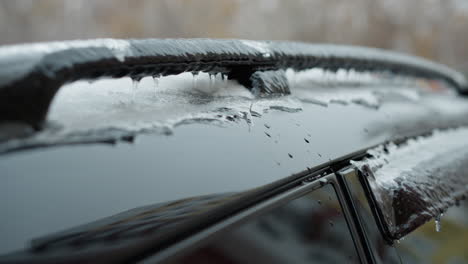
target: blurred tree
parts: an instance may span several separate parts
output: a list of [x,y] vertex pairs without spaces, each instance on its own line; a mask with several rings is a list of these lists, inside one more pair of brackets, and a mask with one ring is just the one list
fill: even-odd
[[130,38],[204,37],[291,40],[348,44],[372,46],[407,52],[437,60],[450,65],[468,70],[468,33],[468,0],[391,0],[259,0],[104,0],[96,1],[74,0],[0,0],[0,44],[24,42],[105,37]]

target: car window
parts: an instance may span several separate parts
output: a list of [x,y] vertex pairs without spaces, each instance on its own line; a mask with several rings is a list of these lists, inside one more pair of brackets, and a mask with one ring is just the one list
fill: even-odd
[[175,259],[169,263],[358,263],[359,260],[355,246],[341,207],[336,195],[334,188],[330,183],[303,196],[273,209],[242,224],[213,237],[205,244]]

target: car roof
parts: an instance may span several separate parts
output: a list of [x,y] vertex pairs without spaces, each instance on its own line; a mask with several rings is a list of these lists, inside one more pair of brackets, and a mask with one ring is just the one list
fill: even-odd
[[[67,123],[68,114],[75,114],[86,122],[87,103],[62,102],[63,108],[52,106],[49,114],[65,124],[62,128],[48,127],[30,137],[12,138],[1,145],[0,171],[6,176],[0,187],[0,207],[6,211],[0,222],[10,240],[1,245],[0,253],[21,248],[33,237],[39,237],[137,207],[204,195],[246,191],[274,183],[279,184],[296,179],[305,174],[366,153],[368,149],[386,142],[399,142],[407,138],[427,134],[434,130],[467,125],[468,105],[465,98],[455,93],[427,89],[415,90],[397,82],[389,86],[373,83],[362,86],[336,86],[310,82],[304,86],[290,89],[290,95],[264,97],[260,96],[251,97],[255,92],[244,88],[249,95],[243,94],[193,94],[191,90],[160,92],[161,98],[183,98],[180,104],[172,99],[160,104],[174,109],[193,104],[189,111],[174,111],[175,115],[168,115],[167,111],[151,111],[147,121],[158,120],[159,124],[136,130],[122,128],[95,132],[91,128],[83,133]],[[115,121],[105,116],[100,121],[106,125]],[[217,92],[229,89],[220,83]],[[113,96],[96,101],[101,105]],[[73,91],[73,87],[64,87],[65,98],[68,90]],[[60,105],[60,92],[54,103]],[[171,123],[174,118],[182,122]],[[127,87],[132,85],[127,79]],[[79,93],[80,98],[87,97]]]

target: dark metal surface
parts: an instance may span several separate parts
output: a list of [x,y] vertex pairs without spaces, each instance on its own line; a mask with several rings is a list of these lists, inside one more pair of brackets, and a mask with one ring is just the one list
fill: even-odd
[[308,169],[326,166],[329,161],[334,161],[353,156],[352,154],[386,141],[427,133],[436,128],[453,127],[467,124],[468,110],[458,107],[456,112],[450,106],[466,104],[466,99],[454,96],[437,96],[430,94],[422,96],[417,103],[405,100],[389,100],[376,109],[356,104],[344,105],[331,103],[328,107],[304,103],[302,111],[292,113],[273,109],[259,117],[252,118],[252,125],[239,121],[223,127],[206,124],[194,123],[178,127],[171,136],[153,135],[138,136],[134,144],[71,146],[36,150],[5,155],[0,159],[0,169],[2,176],[0,187],[0,206],[2,213],[0,224],[2,237],[0,249],[1,254],[23,248],[30,240],[137,207],[207,194],[243,191],[276,182],[280,185],[307,173]]
[[[353,221],[345,204],[341,204],[342,194],[333,174],[320,180],[324,183],[316,182],[308,182],[292,191],[287,195],[283,195],[284,201],[277,199],[271,199],[270,209],[263,204],[257,207],[253,215],[248,216],[226,230],[213,234],[208,241],[192,243],[192,248],[185,249],[179,245],[177,256],[163,263],[207,263],[212,261],[219,263],[339,263],[369,263],[357,238],[355,243],[356,234]],[[144,263],[157,263],[169,254],[162,254],[146,259]],[[305,189],[308,185],[316,185],[316,188],[309,188],[309,192],[300,195],[300,191]],[[296,192],[296,197],[292,196]]]
[[369,200],[369,195],[364,188],[362,176],[356,168],[352,167],[346,167],[339,171],[338,173],[344,181],[350,194],[353,211],[357,214],[356,221],[360,226],[360,230],[366,235],[363,243],[365,243],[373,256],[373,263],[400,263],[399,257],[391,239],[389,239],[381,229],[385,228],[377,215],[376,204]]
[[[218,126],[213,123],[191,120],[176,127],[171,135],[155,134],[139,135],[134,142],[105,145],[98,144],[41,148],[20,152],[6,153],[0,157],[0,207],[2,214],[0,221],[0,257],[18,250],[29,249],[33,240],[33,249],[40,250],[56,242],[49,235],[131,209],[211,194],[235,193],[253,203],[268,198],[272,191],[284,191],[299,179],[333,164],[363,155],[367,149],[389,141],[401,141],[408,137],[427,134],[434,130],[468,125],[468,100],[456,94],[424,91],[412,99],[400,93],[382,95],[379,87],[369,87],[370,91],[363,96],[373,96],[379,91],[379,102],[372,107],[361,100],[340,97],[340,90],[330,89],[328,105],[312,100],[320,95],[311,90],[308,99],[293,93],[300,102],[301,108],[269,107],[251,118],[237,118]],[[23,121],[36,126],[43,122],[51,100],[62,84],[81,78],[116,77],[127,75],[137,79],[147,75],[170,75],[188,71],[222,72],[250,88],[254,85],[263,92],[284,94],[292,92],[282,84],[275,88],[266,87],[267,79],[274,79],[276,83],[288,84],[282,69],[293,68],[299,70],[316,66],[334,71],[338,68],[377,71],[390,71],[395,73],[446,80],[461,91],[467,87],[464,79],[445,67],[414,58],[372,49],[336,46],[317,46],[298,43],[258,42],[231,40],[135,40],[129,41],[105,40],[97,43],[91,42],[56,43],[51,47],[39,46],[10,47],[0,51],[0,65],[14,64],[0,73],[0,121]],[[217,221],[234,212],[235,206],[212,215],[206,215],[199,225]],[[126,256],[138,245],[132,245],[120,253]]]

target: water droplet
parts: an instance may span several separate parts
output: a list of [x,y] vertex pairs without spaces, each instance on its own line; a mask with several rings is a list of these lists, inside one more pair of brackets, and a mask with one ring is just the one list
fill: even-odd
[[323,205],[322,204],[321,200],[317,200],[317,202],[319,205]]
[[270,126],[268,124],[264,124],[265,128],[270,129]]
[[319,153],[316,154],[320,157],[321,157],[323,156]]
[[439,215],[435,217],[435,226],[436,232],[440,232],[441,230],[441,218],[442,214],[439,214]]
[[305,137],[304,139],[306,143],[310,143],[309,140],[308,141]]
[[266,136],[271,137],[271,135],[269,133],[265,132],[264,132]]
[[321,185],[324,185],[328,183],[328,180],[326,179],[320,179],[319,182]]
[[329,223],[330,226],[333,227],[334,227],[334,225],[333,221],[330,220]]
[[280,162],[276,162],[277,165],[280,166],[281,166],[281,163]]
[[291,158],[293,158],[293,155],[289,153],[288,152],[288,156]]
[[255,111],[252,110],[250,111],[252,116],[255,117],[259,117],[263,116],[259,113]]

